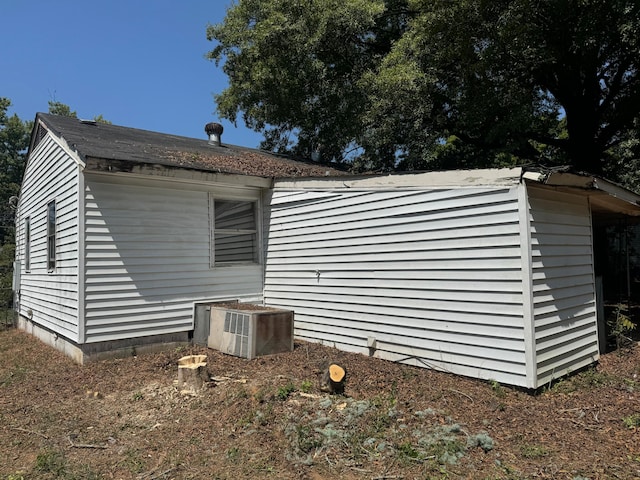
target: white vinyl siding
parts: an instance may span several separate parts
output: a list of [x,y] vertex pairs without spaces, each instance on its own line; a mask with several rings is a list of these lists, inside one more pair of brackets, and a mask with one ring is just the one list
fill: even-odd
[[593,266],[591,216],[587,197],[560,193],[536,188],[529,188],[532,253],[533,298],[536,360],[537,364],[537,386],[542,386],[550,381],[596,361],[599,357],[595,297],[595,282]]
[[[383,358],[511,384],[525,384],[521,241],[520,234],[517,187],[379,191],[288,191],[275,188],[271,203],[265,282],[265,302],[269,305],[294,309],[296,318],[295,333],[297,337]],[[367,341],[375,340],[375,349],[370,352]]]
[[[79,306],[78,301],[78,191],[79,165],[47,134],[30,154],[21,189],[18,217],[28,219],[29,234],[25,231],[25,222],[17,222],[20,227],[17,233],[18,251],[21,256],[21,274],[19,312],[23,316],[65,338],[78,341],[79,324],[78,317]],[[55,236],[49,238],[48,206],[51,202],[56,204]],[[52,248],[55,253],[56,268],[50,269],[48,253]],[[28,248],[28,266],[26,262],[27,247]]]
[[[233,193],[237,189],[194,186],[177,182],[132,181],[128,183],[105,176],[85,175],[85,207],[86,229],[85,245],[86,339],[87,343],[187,331],[193,329],[193,302],[220,297],[236,298],[251,294],[260,299],[262,291],[262,270],[259,264],[236,265],[210,269],[210,254],[209,194]],[[245,194],[257,201],[260,192],[256,190]]]

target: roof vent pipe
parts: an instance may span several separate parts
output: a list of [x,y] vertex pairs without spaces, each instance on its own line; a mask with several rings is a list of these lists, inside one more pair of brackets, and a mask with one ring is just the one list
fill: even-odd
[[213,122],[205,124],[205,131],[209,138],[208,143],[212,145],[220,146],[222,145],[221,140],[221,136],[223,132],[223,127],[220,123]]

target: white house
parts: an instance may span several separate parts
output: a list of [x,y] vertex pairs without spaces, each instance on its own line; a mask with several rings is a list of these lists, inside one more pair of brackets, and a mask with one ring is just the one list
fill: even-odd
[[324,166],[299,162],[257,151],[210,142],[43,114],[37,114],[17,215],[18,308],[21,326],[80,360],[192,338],[197,303],[235,299],[295,310],[295,337],[377,357],[532,388],[598,360],[604,333],[603,315],[598,316],[598,280],[595,268],[594,229],[614,215],[640,217],[640,197],[605,180],[586,175],[532,172],[520,168],[353,177]]
[[514,169],[442,172],[347,179],[294,179],[277,181],[272,192],[264,294],[266,304],[295,309],[297,337],[387,359],[534,389],[599,359],[605,320],[597,315],[597,280],[594,265],[593,229],[617,215],[639,216],[640,197],[600,178],[564,173],[543,174]]
[[171,342],[187,342],[194,327],[194,303],[234,299],[261,302],[263,289],[262,228],[263,194],[271,189],[274,172],[290,175],[335,175],[335,170],[212,141],[186,138],[40,113],[36,117],[17,212],[18,309],[20,326],[73,356],[79,362],[102,355]]

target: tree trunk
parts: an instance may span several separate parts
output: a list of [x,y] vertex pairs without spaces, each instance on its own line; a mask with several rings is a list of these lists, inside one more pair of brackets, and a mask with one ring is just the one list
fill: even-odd
[[328,363],[322,366],[321,371],[320,390],[334,394],[343,394],[344,392],[347,373],[346,368],[335,363]]
[[205,355],[191,355],[180,358],[178,362],[178,374],[177,387],[180,389],[181,393],[195,393],[201,389],[210,380],[207,368],[206,357]]

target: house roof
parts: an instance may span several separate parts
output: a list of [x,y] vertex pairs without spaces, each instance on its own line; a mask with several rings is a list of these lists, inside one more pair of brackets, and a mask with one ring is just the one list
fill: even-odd
[[278,179],[274,187],[284,190],[309,189],[321,190],[326,189],[346,189],[355,190],[359,189],[434,188],[491,186],[510,186],[525,182],[532,186],[566,192],[588,197],[592,213],[600,219],[612,220],[617,215],[632,217],[640,220],[640,195],[610,181],[586,173],[548,172],[529,170],[519,167],[513,168],[462,170],[404,173],[400,174],[354,176],[330,179],[304,178]]
[[42,137],[37,131],[43,127],[65,142],[68,148],[77,154],[80,160],[87,165],[96,160],[132,164],[149,164],[212,172],[255,176],[271,178],[276,177],[319,177],[343,175],[348,173],[332,167],[308,161],[294,160],[285,156],[259,150],[224,144],[220,146],[211,144],[205,139],[197,139],[102,123],[81,120],[76,118],[42,113],[38,112],[32,137],[31,150],[35,146],[34,142]]
[[355,176],[336,168],[308,161],[302,161],[260,150],[224,144],[220,146],[209,143],[207,139],[197,139],[78,119],[71,117],[37,113],[30,151],[41,136],[40,128],[45,128],[65,143],[68,149],[75,153],[88,169],[100,170],[114,167],[121,171],[129,171],[132,165],[161,166],[218,173],[278,179],[277,188],[307,188],[324,189],[347,188],[351,189],[364,188],[408,188],[493,185],[513,185],[523,181],[543,187],[589,196],[593,214],[610,217],[615,214],[640,218],[640,196],[607,180],[584,173],[546,172],[516,168],[473,170],[458,170],[439,172],[412,172],[381,175],[370,174]]

